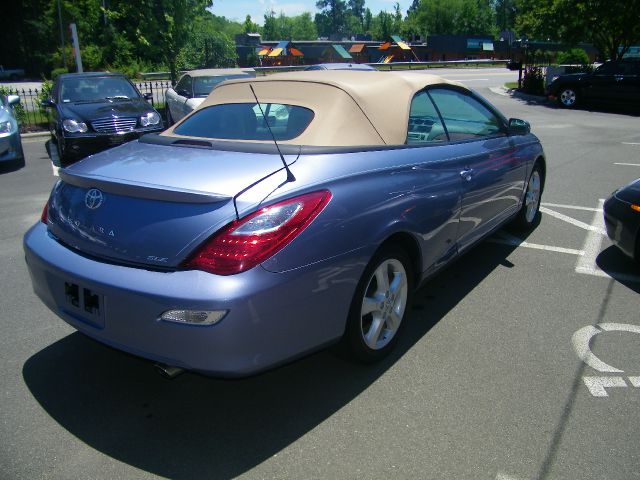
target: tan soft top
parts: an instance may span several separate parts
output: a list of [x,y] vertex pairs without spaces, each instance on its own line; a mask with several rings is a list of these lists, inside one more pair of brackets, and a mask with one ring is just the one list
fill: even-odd
[[[250,88],[252,84],[260,103],[276,103],[301,106],[311,109],[315,115],[311,123],[301,135],[291,140],[278,143],[315,146],[397,145],[406,142],[410,104],[415,94],[427,86],[437,84],[446,84],[467,88],[456,82],[452,82],[431,74],[412,72],[388,72],[325,70],[277,73],[264,77],[231,80],[221,83],[193,113],[213,105],[235,103],[256,103]],[[174,135],[172,127],[165,131],[164,135]]]

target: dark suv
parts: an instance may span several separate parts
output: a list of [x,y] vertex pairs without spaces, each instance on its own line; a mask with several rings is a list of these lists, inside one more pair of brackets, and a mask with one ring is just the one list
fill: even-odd
[[138,90],[124,75],[100,72],[99,73],[80,73],[60,75],[56,80],[51,91],[51,97],[42,104],[49,108],[49,127],[52,137],[52,147],[56,148],[61,165],[64,166],[83,157],[139,137],[144,133],[159,132],[164,128],[160,115],[148,102],[150,95],[142,95]]
[[632,58],[615,61],[610,61],[603,64],[591,73],[583,73],[560,75],[547,86],[546,93],[550,99],[557,100],[561,107],[572,107],[580,103],[620,104],[630,106],[640,107],[640,58]]

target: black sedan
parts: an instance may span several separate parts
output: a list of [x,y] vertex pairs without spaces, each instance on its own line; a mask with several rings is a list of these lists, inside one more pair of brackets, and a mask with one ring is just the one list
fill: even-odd
[[548,97],[552,100],[556,100],[561,107],[573,107],[582,103],[616,104],[620,105],[640,107],[640,58],[629,58],[616,61],[610,61],[603,64],[591,73],[581,73],[561,75],[553,80],[547,87],[546,92]]
[[633,182],[617,190],[607,199],[604,205],[604,215],[607,233],[611,239],[625,254],[633,259],[637,262],[640,262],[640,178]]
[[134,85],[122,74],[101,73],[81,73],[60,75],[53,85],[51,97],[42,104],[49,109],[49,127],[52,137],[52,145],[56,148],[61,165],[65,166],[86,156],[137,138],[143,134],[160,131],[164,128],[160,115],[148,102],[150,94],[142,95]]

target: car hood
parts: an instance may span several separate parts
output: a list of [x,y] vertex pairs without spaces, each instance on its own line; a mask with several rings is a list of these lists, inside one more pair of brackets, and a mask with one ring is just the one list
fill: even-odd
[[138,117],[150,112],[154,111],[153,107],[143,99],[132,99],[128,100],[121,100],[90,102],[64,103],[59,103],[58,106],[60,113],[63,118],[71,118],[85,122],[89,122],[96,119],[112,117]]
[[59,172],[61,179],[53,189],[48,207],[48,225],[51,232],[63,243],[85,254],[123,263],[168,268],[177,267],[207,237],[243,213],[255,208],[287,178],[279,155],[234,152],[179,146],[156,145],[135,141],[89,157]]
[[615,196],[619,199],[629,203],[640,204],[640,179],[638,179],[621,188],[615,192]]

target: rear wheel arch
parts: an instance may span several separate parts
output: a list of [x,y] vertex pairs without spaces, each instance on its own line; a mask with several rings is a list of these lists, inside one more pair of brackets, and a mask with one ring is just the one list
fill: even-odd
[[422,257],[419,245],[416,239],[409,232],[397,232],[386,238],[377,249],[373,256],[375,256],[380,250],[392,247],[397,247],[403,250],[409,258],[413,271],[413,275],[414,285],[418,285],[421,272],[422,272]]

